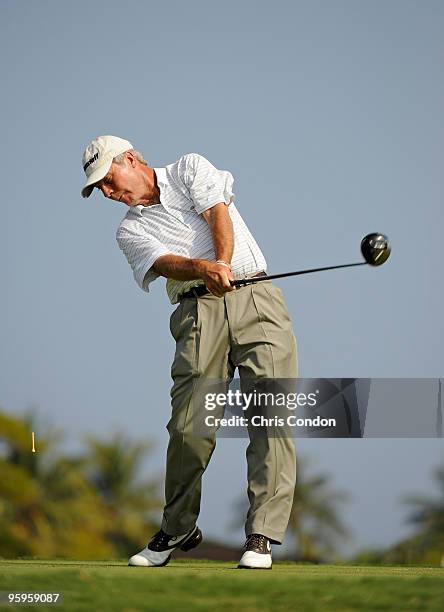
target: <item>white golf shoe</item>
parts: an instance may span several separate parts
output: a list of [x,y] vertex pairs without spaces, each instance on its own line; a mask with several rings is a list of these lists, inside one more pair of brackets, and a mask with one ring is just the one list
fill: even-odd
[[239,563],[238,568],[243,569],[272,569],[272,556],[271,545],[269,539],[261,534],[250,534],[247,538],[246,542],[243,548],[243,554]]
[[128,566],[151,567],[156,567],[165,566],[169,561],[172,553],[175,549],[179,548],[184,551],[191,550],[200,544],[202,540],[202,533],[196,525],[191,531],[184,535],[172,536],[165,533],[162,529],[156,533],[144,549],[130,558]]

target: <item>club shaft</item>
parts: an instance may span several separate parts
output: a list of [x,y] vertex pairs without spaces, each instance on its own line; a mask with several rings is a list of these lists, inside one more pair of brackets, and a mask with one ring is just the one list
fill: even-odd
[[367,262],[361,262],[357,263],[339,265],[317,268],[303,270],[292,272],[277,274],[256,277],[245,279],[240,279],[233,281],[231,281],[231,285],[238,287],[242,286],[246,283],[257,282],[281,278],[306,274],[342,268],[352,267],[356,266],[367,265]]

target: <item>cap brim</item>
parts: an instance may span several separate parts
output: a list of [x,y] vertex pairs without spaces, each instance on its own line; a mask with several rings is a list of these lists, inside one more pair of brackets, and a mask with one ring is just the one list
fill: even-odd
[[113,159],[111,159],[109,163],[104,164],[89,176],[86,183],[81,192],[82,197],[87,198],[90,196],[94,188],[95,183],[103,179],[106,175],[111,167]]

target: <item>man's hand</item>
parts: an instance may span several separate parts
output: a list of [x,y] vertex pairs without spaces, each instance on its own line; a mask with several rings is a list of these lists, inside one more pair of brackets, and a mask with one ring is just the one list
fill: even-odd
[[229,267],[223,264],[219,264],[202,259],[191,259],[172,254],[168,254],[158,258],[153,265],[153,270],[158,274],[168,278],[172,278],[178,280],[187,280],[202,279],[210,292],[218,297],[222,297],[224,293],[236,289],[230,283],[234,278]]
[[222,297],[227,292],[235,290],[235,287],[230,284],[230,281],[234,279],[230,269],[226,265],[214,263],[213,262],[205,261],[203,268],[201,277],[204,281],[206,286],[212,294],[218,297]]

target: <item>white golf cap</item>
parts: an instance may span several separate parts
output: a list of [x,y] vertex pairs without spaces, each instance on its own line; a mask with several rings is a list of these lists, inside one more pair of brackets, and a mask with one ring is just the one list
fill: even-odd
[[112,135],[104,135],[98,137],[91,142],[85,150],[83,156],[82,163],[87,179],[86,183],[80,194],[85,198],[89,197],[95,187],[92,186],[106,176],[111,166],[113,159],[120,154],[133,148],[132,144],[128,141]]

